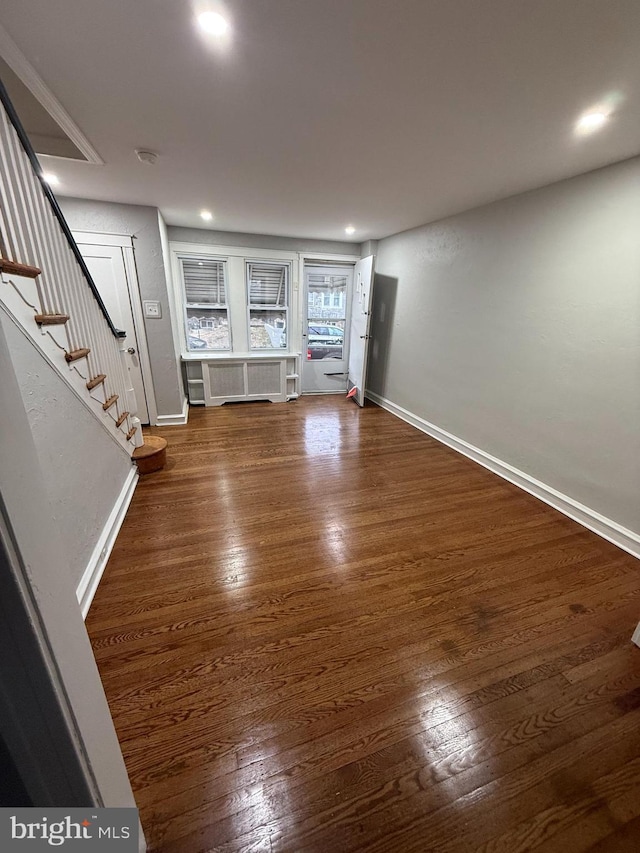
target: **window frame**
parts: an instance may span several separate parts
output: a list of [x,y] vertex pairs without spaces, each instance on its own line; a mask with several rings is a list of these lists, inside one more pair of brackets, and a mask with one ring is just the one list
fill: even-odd
[[[181,285],[181,302],[183,321],[183,331],[185,352],[189,354],[231,354],[233,350],[233,329],[230,314],[229,285],[228,258],[214,254],[178,252],[176,256],[180,273]],[[225,303],[188,303],[187,298],[187,288],[185,278],[183,260],[209,262],[214,261],[222,263]],[[204,310],[219,311],[225,311],[229,341],[229,345],[224,347],[193,349],[189,348],[189,338],[190,334],[188,312],[189,308],[199,308]]]
[[[291,291],[291,283],[293,271],[293,262],[282,258],[271,258],[267,259],[245,256],[244,261],[247,334],[247,351],[251,353],[273,353],[288,352],[290,348],[290,339],[291,329],[290,325]],[[249,272],[252,265],[260,265],[278,267],[284,267],[286,271],[284,294],[285,301],[283,305],[271,306],[251,303],[251,282]],[[251,343],[251,312],[275,313],[284,314],[285,318],[286,346],[282,347],[267,346],[263,347],[253,347]]]
[[[301,351],[302,331],[299,278],[302,270],[300,252],[291,250],[269,249],[258,246],[249,246],[169,240],[167,268],[171,298],[169,302],[171,323],[174,340],[182,361],[252,359],[260,360],[298,355]],[[185,329],[185,319],[186,297],[180,259],[184,257],[226,261],[226,296],[231,335],[231,350],[188,350]],[[280,349],[248,349],[249,339],[245,260],[290,264],[287,346]]]

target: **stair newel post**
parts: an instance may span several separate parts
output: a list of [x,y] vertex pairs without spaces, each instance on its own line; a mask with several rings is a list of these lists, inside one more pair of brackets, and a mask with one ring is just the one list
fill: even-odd
[[139,418],[135,416],[130,418],[131,427],[135,429],[135,432],[132,440],[135,447],[137,448],[143,446],[144,442],[144,438],[141,427],[141,422]]
[[121,339],[119,343],[121,373],[123,380],[122,386],[125,392],[124,397],[127,405],[127,409],[131,415],[136,415],[138,410],[136,395],[131,380],[127,357],[127,350],[126,339]]

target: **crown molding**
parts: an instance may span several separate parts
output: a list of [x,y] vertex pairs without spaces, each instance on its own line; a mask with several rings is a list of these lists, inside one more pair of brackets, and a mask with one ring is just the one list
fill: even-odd
[[49,114],[86,158],[87,162],[97,165],[104,165],[104,161],[62,105],[48,87],[5,29],[0,24],[0,55]]

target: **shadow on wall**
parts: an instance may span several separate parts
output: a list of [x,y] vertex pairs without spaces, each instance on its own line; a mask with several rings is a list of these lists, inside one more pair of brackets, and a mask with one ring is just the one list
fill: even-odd
[[397,296],[398,279],[388,276],[376,273],[374,278],[371,327],[370,332],[372,339],[369,351],[368,376],[367,388],[382,396],[386,396],[385,391],[388,360]]

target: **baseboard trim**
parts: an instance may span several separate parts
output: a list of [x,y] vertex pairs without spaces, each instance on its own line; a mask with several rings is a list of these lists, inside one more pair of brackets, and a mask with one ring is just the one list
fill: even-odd
[[107,520],[89,561],[76,590],[76,595],[82,611],[83,618],[85,620],[96,592],[119,531],[134,493],[139,477],[137,470],[134,465],[129,473]]
[[365,396],[376,404],[435,439],[469,458],[506,480],[526,491],[596,534],[634,556],[640,559],[640,535],[626,528],[520,470],[438,427],[395,403],[371,391],[366,391]]
[[183,401],[182,412],[177,414],[163,415],[158,415],[156,419],[156,426],[185,425],[188,421],[189,402],[186,396]]

